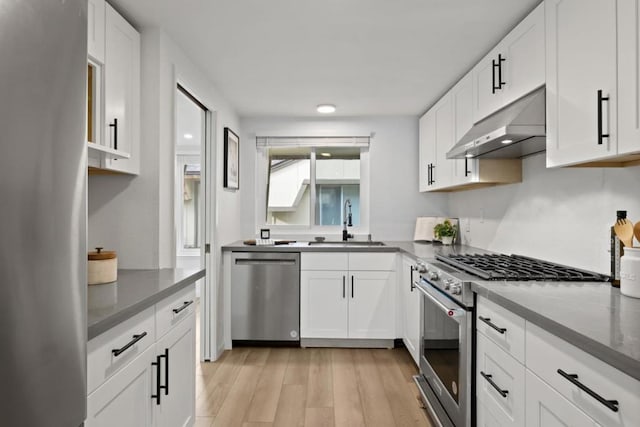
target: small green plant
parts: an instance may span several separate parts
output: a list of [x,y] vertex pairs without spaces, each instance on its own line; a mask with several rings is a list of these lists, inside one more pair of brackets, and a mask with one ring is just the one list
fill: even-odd
[[455,237],[457,230],[456,225],[452,224],[450,220],[446,220],[442,223],[438,224],[434,227],[434,231],[435,237],[439,239],[443,237]]

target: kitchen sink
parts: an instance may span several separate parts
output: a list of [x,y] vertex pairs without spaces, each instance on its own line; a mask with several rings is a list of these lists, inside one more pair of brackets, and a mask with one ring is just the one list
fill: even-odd
[[386,246],[384,242],[378,241],[320,241],[322,242],[317,241],[309,242],[309,246],[352,246],[361,247],[382,246]]

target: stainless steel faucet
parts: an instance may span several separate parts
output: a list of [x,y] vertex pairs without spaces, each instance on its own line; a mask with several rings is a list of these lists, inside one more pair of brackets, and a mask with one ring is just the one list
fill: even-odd
[[[353,226],[352,222],[351,201],[350,199],[346,199],[344,204],[343,211],[343,217],[344,219],[343,223],[344,225],[342,233],[342,241],[346,241],[350,238],[354,238],[353,234],[348,233],[347,226]],[[347,207],[348,209],[348,215],[347,212]]]

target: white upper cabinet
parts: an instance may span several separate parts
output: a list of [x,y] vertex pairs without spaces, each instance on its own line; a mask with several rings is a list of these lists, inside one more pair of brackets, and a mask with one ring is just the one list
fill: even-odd
[[640,0],[618,1],[618,154],[623,155],[640,152],[640,30]]
[[453,161],[449,161],[446,157],[446,153],[450,150],[454,143],[454,115],[452,98],[448,93],[434,107],[436,133],[435,144],[435,163],[432,169],[431,175],[432,185],[435,188],[444,188],[451,185],[453,172]]
[[433,166],[436,162],[436,154],[435,150],[436,146],[435,140],[436,138],[435,115],[431,109],[419,119],[419,191],[423,192],[431,189],[432,184],[431,179]]
[[[470,71],[466,76],[461,79],[451,91],[451,95],[453,104],[454,122],[454,135],[453,142],[449,149],[453,147],[472,127],[474,122],[473,111],[473,75]],[[463,160],[451,160],[453,168],[452,175],[452,180],[453,184],[463,184],[473,181],[474,172],[477,168],[477,160],[471,159],[465,159]]]
[[105,145],[114,150],[130,154],[130,158],[126,159],[109,157],[105,159],[105,169],[132,174],[139,173],[140,127],[140,35],[128,22],[111,7],[107,4],[106,9],[105,85]]
[[545,38],[544,3],[542,3],[533,11],[498,44],[493,50],[480,61],[473,70],[473,113],[475,121],[479,121],[537,88],[545,84]]
[[105,49],[105,0],[88,0],[88,8],[87,12],[88,18],[88,56],[99,63],[104,63]]
[[546,0],[546,71],[547,139],[547,167],[577,164],[615,156],[617,151],[617,141],[616,36],[616,12],[619,1],[607,0]]

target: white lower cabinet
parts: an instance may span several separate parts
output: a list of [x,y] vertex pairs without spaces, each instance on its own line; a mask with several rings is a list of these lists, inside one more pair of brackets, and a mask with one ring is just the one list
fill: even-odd
[[[194,425],[195,419],[195,315],[192,310],[196,292],[192,285],[186,289],[173,295],[108,331],[92,339],[88,344],[88,360],[89,394],[87,402],[87,427],[181,427]],[[172,312],[168,321],[166,311]]]
[[511,426],[516,427],[524,425],[525,400],[525,367],[515,359],[482,334],[477,333],[476,393],[479,405],[498,422],[498,426]]
[[142,353],[123,369],[104,383],[88,396],[87,407],[87,420],[85,425],[89,427],[153,427],[153,403],[150,396],[154,386],[155,368],[152,364],[156,359],[155,348],[151,347]]
[[[587,426],[627,427],[640,425],[640,382],[626,374],[534,324],[518,316],[482,297],[478,297],[477,314],[476,385],[478,426],[517,426],[538,427],[571,426],[579,427]],[[482,323],[481,318],[489,320]]]
[[[406,347],[416,364],[419,365],[420,323],[420,302],[421,298],[418,290],[413,286],[414,274],[414,260],[410,257],[406,256],[402,256],[401,271],[399,275],[400,297],[400,308],[402,331],[401,336]],[[416,273],[416,279],[418,278]]]
[[[344,339],[394,339],[396,334],[395,321],[395,271],[380,270],[381,266],[392,269],[395,262],[395,253],[383,254],[371,254],[369,266],[366,253],[343,254],[329,253],[303,254],[301,255],[300,312],[300,324],[301,338]],[[368,268],[368,271],[357,271],[340,269],[330,270],[333,262],[337,267],[352,266],[360,268]]]
[[154,404],[156,427],[180,427],[193,425],[195,421],[195,338],[195,315],[191,314],[156,342],[156,354],[165,356],[166,371],[162,373],[161,378],[164,378],[166,388],[163,392],[159,406]]
[[571,426],[580,427],[599,426],[595,422],[551,387],[544,382],[529,370],[526,370],[526,427],[562,427]]

